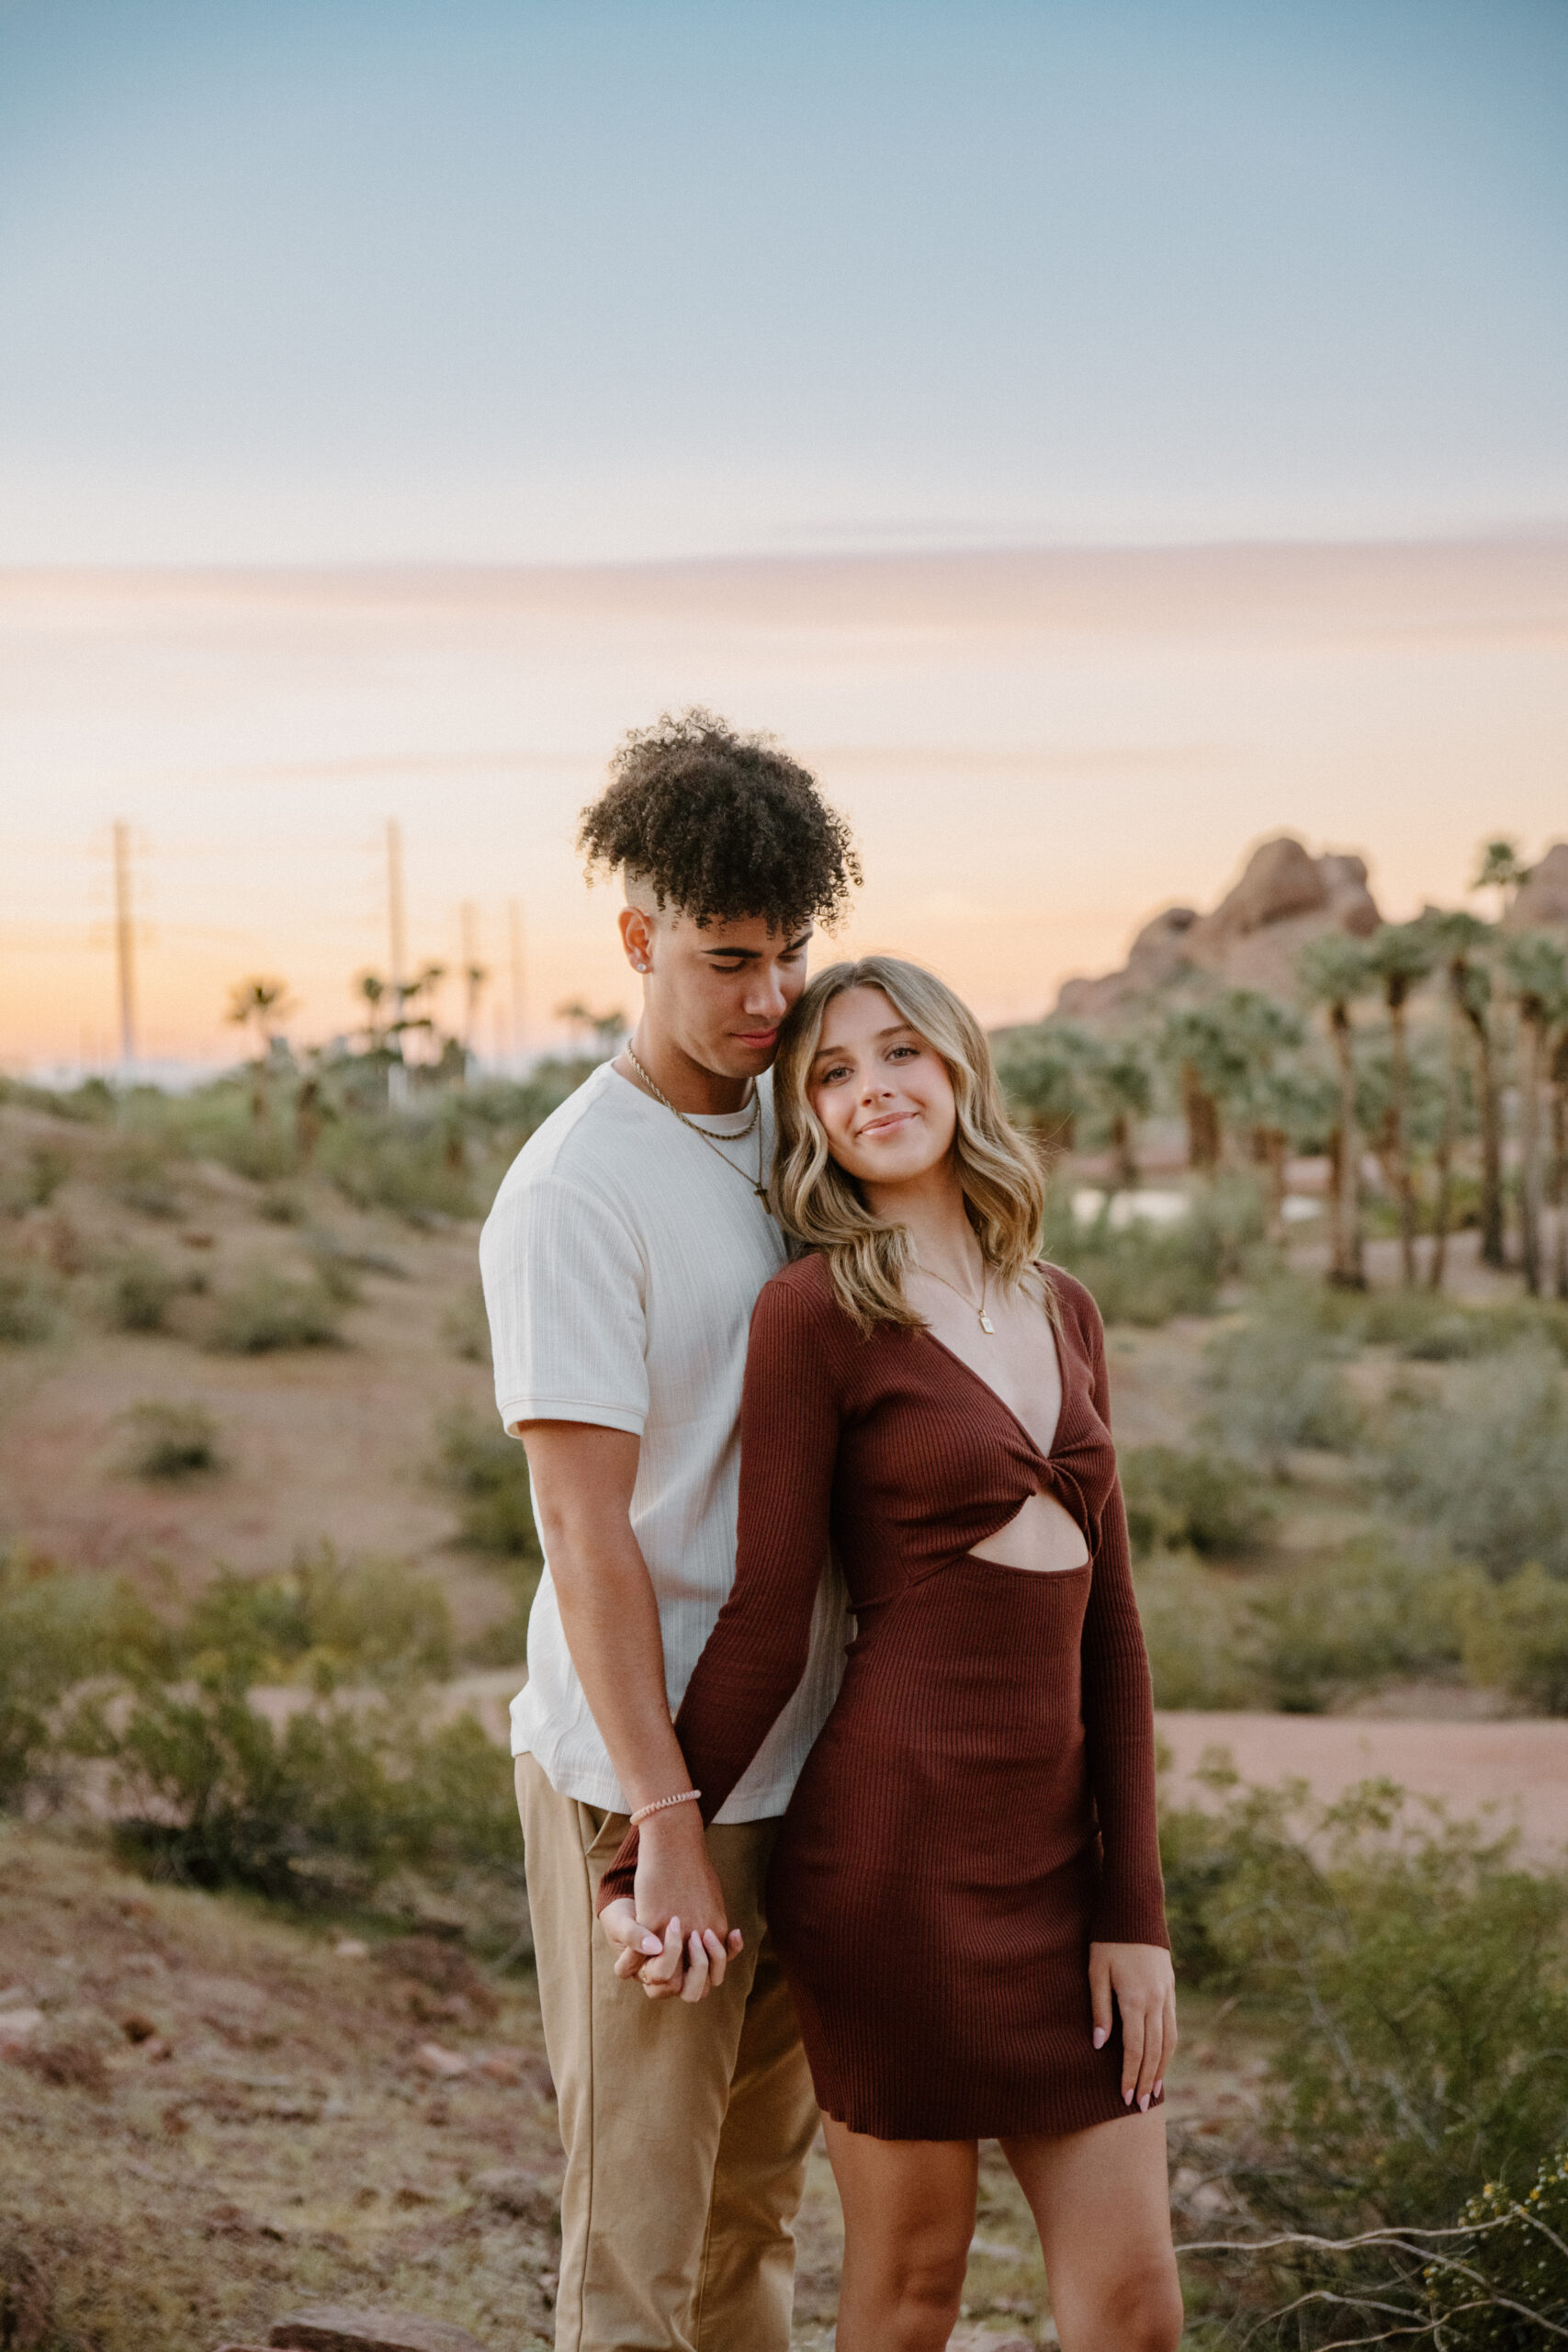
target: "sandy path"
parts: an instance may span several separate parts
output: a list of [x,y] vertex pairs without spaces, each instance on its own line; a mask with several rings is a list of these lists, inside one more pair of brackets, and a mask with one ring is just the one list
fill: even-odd
[[1417,1793],[1445,1799],[1455,1815],[1469,1815],[1495,1806],[1500,1826],[1519,1826],[1523,1851],[1535,1861],[1562,1860],[1568,1839],[1568,1721],[1432,1723],[1240,1713],[1161,1712],[1156,1716],[1157,1732],[1172,1751],[1176,1786],[1182,1795],[1205,1801],[1190,1778],[1208,1748],[1226,1748],[1244,1780],[1267,1785],[1292,1776],[1305,1780],[1319,1797],[1331,1800],[1359,1780],[1384,1775]]

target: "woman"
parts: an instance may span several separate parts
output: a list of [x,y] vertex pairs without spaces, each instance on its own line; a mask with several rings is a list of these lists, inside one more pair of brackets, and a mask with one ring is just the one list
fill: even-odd
[[[686,1692],[675,1725],[705,1821],[719,1809],[799,1679],[828,1542],[843,1566],[859,1624],[838,1702],[808,1759],[773,1849],[767,1915],[797,2007],[846,2218],[839,2352],[936,2352],[956,2320],[976,2206],[978,2140],[998,2138],[1040,2228],[1061,2343],[1072,2352],[1164,2352],[1179,2341],[1181,2308],[1170,2244],[1161,2093],[1177,2031],[1155,1826],[1152,1714],[1111,1437],[1101,1322],[1081,1285],[1031,1259],[1043,1205],[1038,1168],[1005,1116],[983,1032],[942,982],[905,961],[875,956],[823,972],[787,1019],[775,1067],[774,1208],[805,1254],[766,1285],[752,1321],[744,1394],[737,1580]],[[636,1830],[601,1885],[600,1906],[626,1974],[658,1947],[632,1913]]]

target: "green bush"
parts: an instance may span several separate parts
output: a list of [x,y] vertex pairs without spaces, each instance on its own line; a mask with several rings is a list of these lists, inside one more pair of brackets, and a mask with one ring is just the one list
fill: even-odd
[[1488,2182],[1469,2201],[1459,2218],[1467,2233],[1457,2242],[1436,2242],[1426,2281],[1435,2340],[1448,2352],[1518,2352],[1547,2340],[1547,2330],[1568,2331],[1568,2154],[1561,2151],[1542,2161],[1534,2184],[1522,2197],[1512,2196],[1503,2183]]
[[317,1698],[276,1726],[253,1706],[240,1659],[205,1660],[191,1688],[143,1682],[118,1722],[107,1707],[83,1716],[77,1738],[84,1751],[109,1759],[118,1785],[117,1836],[122,1846],[159,1870],[197,1885],[242,1885],[274,1897],[363,1900],[400,1870],[443,1873],[475,1865],[515,1871],[520,1856],[510,1761],[470,1716],[424,1730],[404,1699],[356,1704]]
[[177,1482],[223,1467],[217,1425],[211,1414],[198,1402],[175,1403],[149,1399],[131,1407],[123,1417],[130,1431],[120,1467],[128,1474],[149,1481]]
[[161,1136],[130,1135],[118,1142],[105,1155],[104,1172],[113,1197],[123,1206],[154,1220],[169,1221],[184,1214],[184,1203],[170,1165],[171,1145]]
[[1137,1597],[1156,1706],[1176,1710],[1247,1708],[1263,1703],[1267,1691],[1252,1654],[1247,1597],[1227,1580],[1184,1557],[1156,1557],[1139,1573]]
[[[1298,2347],[1384,2339],[1396,2318],[1403,2336],[1427,2335],[1442,2275],[1421,2243],[1361,2233],[1436,2233],[1451,2224],[1481,2183],[1526,2182],[1564,2141],[1568,2109],[1568,1878],[1520,1871],[1510,1844],[1410,1804],[1387,1783],[1367,1783],[1329,1808],[1311,1803],[1303,1789],[1236,1791],[1213,1812],[1172,1807],[1161,1823],[1169,1913],[1179,1974],[1229,1993],[1270,2035],[1263,2112],[1222,2170],[1239,2212],[1225,2232],[1235,2256],[1201,2257],[1198,2340]],[[1493,2309],[1510,2270],[1502,2233],[1477,2290]],[[1532,2345],[1542,2339],[1527,2326],[1517,2335],[1442,2335],[1440,2343]],[[1210,1772],[1216,1796],[1226,1775]]]
[[1388,1783],[1366,1783],[1332,1807],[1313,1804],[1301,1790],[1235,1794],[1216,1815],[1171,1816],[1166,1833],[1180,1894],[1201,1927],[1198,1967],[1269,2022],[1273,2038],[1262,2131],[1270,2156],[1244,2176],[1254,2207],[1296,2227],[1328,2230],[1448,2222],[1481,2180],[1529,2178],[1568,2130],[1568,1878],[1519,1869],[1512,1843],[1410,1804]]
[[481,1287],[476,1283],[468,1285],[446,1311],[442,1325],[443,1336],[453,1354],[460,1359],[488,1365],[491,1363],[490,1331]]
[[55,1288],[39,1266],[28,1259],[0,1263],[0,1343],[30,1344],[48,1339],[55,1328]]
[[124,1258],[110,1272],[104,1285],[103,1305],[105,1318],[112,1328],[131,1332],[156,1332],[165,1329],[168,1309],[181,1291],[188,1287],[186,1282],[149,1252],[136,1251]]
[[320,1278],[301,1280],[288,1277],[271,1267],[258,1266],[250,1271],[236,1288],[220,1300],[216,1316],[208,1334],[208,1345],[219,1352],[251,1354],[340,1343],[342,1303]]
[[1387,1469],[1389,1497],[1401,1510],[1435,1523],[1456,1554],[1478,1562],[1495,1577],[1505,1577],[1533,1560],[1556,1576],[1568,1577],[1568,1387],[1555,1355],[1537,1341],[1484,1363],[1455,1367],[1447,1397],[1406,1405],[1395,1426]]
[[1209,1419],[1216,1436],[1232,1451],[1258,1455],[1278,1467],[1291,1448],[1344,1451],[1355,1443],[1359,1423],[1355,1403],[1334,1355],[1336,1343],[1313,1324],[1293,1312],[1291,1293],[1265,1288],[1250,1302],[1245,1319],[1210,1342],[1205,1379],[1212,1400]]
[[453,1130],[442,1116],[412,1113],[403,1115],[361,1116],[337,1124],[323,1140],[321,1164],[346,1198],[361,1208],[386,1207],[416,1220],[432,1215],[465,1217],[474,1215],[478,1204],[463,1154],[453,1147]]
[[1471,1594],[1463,1620],[1463,1657],[1471,1679],[1482,1686],[1500,1688],[1544,1715],[1568,1715],[1568,1582],[1551,1577],[1533,1562],[1503,1585],[1482,1588]]
[[1371,1535],[1353,1541],[1338,1555],[1303,1566],[1253,1593],[1250,1638],[1272,1704],[1287,1712],[1318,1712],[1347,1690],[1391,1679],[1451,1672],[1463,1656],[1462,1616],[1476,1581],[1475,1575],[1402,1556]]
[[281,1574],[247,1578],[223,1569],[193,1603],[181,1635],[186,1657],[202,1665],[229,1660],[248,1682],[308,1680],[323,1691],[346,1679],[401,1687],[410,1678],[445,1679],[452,1669],[452,1629],[449,1609],[440,1585],[399,1562],[374,1558],[343,1561],[330,1544],[321,1544]]
[[33,1208],[48,1205],[62,1184],[71,1175],[73,1164],[69,1155],[56,1145],[47,1143],[31,1145],[21,1159],[0,1164],[0,1212],[19,1216]]
[[542,1558],[532,1511],[527,1460],[523,1446],[494,1423],[462,1407],[443,1415],[437,1424],[440,1468],[444,1482],[458,1495],[461,1540],[476,1549],[537,1564]]
[[1118,1457],[1134,1555],[1145,1556],[1156,1550],[1190,1549],[1205,1559],[1235,1560],[1253,1555],[1265,1544],[1276,1516],[1275,1505],[1252,1467],[1222,1455],[1151,1445],[1127,1450]]
[[30,1780],[46,1765],[58,1742],[53,1713],[75,1686],[109,1670],[123,1670],[129,1662],[167,1663],[169,1639],[151,1613],[124,1583],[103,1576],[65,1575],[47,1564],[29,1564],[14,1555],[0,1555],[0,1807],[17,1804]]

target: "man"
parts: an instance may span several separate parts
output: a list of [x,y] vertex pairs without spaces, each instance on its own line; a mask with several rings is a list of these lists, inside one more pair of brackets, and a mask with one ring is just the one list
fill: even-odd
[[502,1420],[525,1442],[547,1565],[529,1625],[529,1683],[513,1706],[513,1741],[544,2025],[567,2155],[556,2352],[785,2352],[791,2331],[795,2216],[818,2117],[788,1996],[765,1933],[760,1900],[772,1839],[805,1758],[837,1693],[847,1629],[840,1592],[825,1582],[802,1686],[705,1840],[694,1804],[666,1804],[645,1823],[636,1894],[650,1998],[621,1977],[593,1914],[599,1878],[625,1836],[629,1813],[688,1787],[671,1718],[734,1577],[740,1390],[751,1307],[786,1252],[762,1197],[773,1137],[768,1073],[781,1021],[803,988],[813,922],[840,914],[860,873],[846,829],[803,769],[771,746],[696,710],[627,739],[579,834],[591,866],[622,875],[621,939],[643,990],[642,1014],[626,1052],[601,1069],[530,1139],[502,1183],[480,1245]]

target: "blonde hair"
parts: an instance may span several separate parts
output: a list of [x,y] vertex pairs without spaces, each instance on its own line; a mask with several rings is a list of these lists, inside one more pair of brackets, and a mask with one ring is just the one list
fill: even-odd
[[[769,1199],[777,1217],[792,1239],[825,1257],[839,1301],[864,1332],[879,1323],[922,1330],[927,1323],[904,1295],[904,1276],[915,1261],[905,1226],[874,1215],[856,1179],[832,1159],[828,1136],[808,1098],[808,1083],[828,1009],[840,995],[857,988],[876,988],[943,1061],[952,1083],[957,1114],[952,1152],[968,1217],[988,1268],[1005,1291],[1030,1281],[1043,1210],[1045,1181],[1031,1147],[1008,1118],[987,1037],[972,1012],[937,975],[901,958],[875,956],[831,966],[811,981],[784,1023],[773,1069],[776,1138]],[[1046,1314],[1058,1320],[1054,1287],[1041,1283]]]

